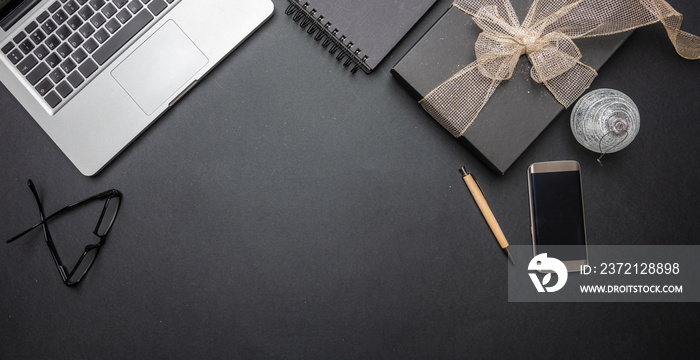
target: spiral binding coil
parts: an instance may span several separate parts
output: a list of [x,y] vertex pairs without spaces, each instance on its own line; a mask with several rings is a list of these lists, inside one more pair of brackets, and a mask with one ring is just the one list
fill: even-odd
[[356,73],[358,69],[362,69],[365,73],[369,74],[372,70],[366,63],[368,56],[364,56],[360,57],[361,49],[357,49],[353,50],[354,45],[352,42],[344,43],[347,39],[344,35],[338,36],[338,29],[330,30],[331,22],[322,23],[324,16],[316,16],[316,9],[308,10],[308,1],[302,4],[297,0],[289,0],[290,4],[284,13],[289,16],[311,35],[315,33],[314,40],[321,43],[322,48],[328,48],[330,45],[329,53],[335,55],[337,52],[336,60],[340,62],[346,58],[342,65],[347,68],[352,64],[355,64],[350,73]]

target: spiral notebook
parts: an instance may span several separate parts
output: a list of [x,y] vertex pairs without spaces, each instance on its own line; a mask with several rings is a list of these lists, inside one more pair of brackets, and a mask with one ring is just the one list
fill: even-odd
[[332,54],[346,67],[353,65],[351,72],[354,73],[361,68],[365,73],[370,73],[437,0],[407,0],[401,1],[383,0],[289,0],[290,4],[285,12]]

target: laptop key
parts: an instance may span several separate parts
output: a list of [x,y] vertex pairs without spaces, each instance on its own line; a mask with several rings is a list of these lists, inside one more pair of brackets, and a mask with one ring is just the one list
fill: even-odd
[[99,28],[106,20],[102,14],[98,12],[90,19],[90,21],[95,28]]
[[18,47],[20,48],[25,55],[32,51],[34,48],[34,44],[28,39],[27,39],[20,43]]
[[167,4],[162,0],[153,0],[148,6],[149,10],[156,16],[162,12],[167,6]]
[[18,66],[17,67],[20,72],[24,75],[25,75],[33,68],[38,64],[38,60],[32,55],[30,55],[16,65]]
[[93,58],[99,65],[103,65],[106,61],[120,49],[132,38],[151,21],[153,20],[153,16],[149,12],[142,11],[123,27],[123,29],[118,32],[93,53]]
[[46,38],[46,36],[41,30],[37,29],[37,30],[32,33],[31,33],[30,37],[34,42],[34,43],[38,45],[39,44]]
[[76,66],[76,65],[71,59],[67,59],[61,63],[60,66],[63,71],[67,74],[71,72]]
[[65,76],[65,74],[58,68],[54,70],[49,74],[49,78],[55,83],[58,84]]
[[73,14],[77,11],[79,7],[77,3],[76,3],[72,0],[70,0],[65,4],[63,8],[67,13],[72,15]]
[[105,3],[105,1],[103,0],[90,0],[89,4],[95,11],[99,10]]
[[121,8],[129,1],[127,0],[112,0],[113,4],[119,8]]
[[64,80],[56,86],[55,90],[64,98],[65,98],[73,92],[73,88],[71,86],[68,82]]
[[64,59],[68,57],[72,51],[71,47],[67,44],[69,43],[62,43],[56,50],[57,53]]
[[83,20],[88,21],[88,20],[94,13],[94,12],[91,7],[87,6],[85,6],[80,9],[78,13],[81,17]]
[[38,15],[36,19],[39,23],[43,23],[48,17],[49,19],[50,14],[46,11],[44,11],[39,16]]
[[121,26],[121,25],[117,19],[113,18],[106,23],[104,27],[112,34],[114,34]]
[[51,35],[44,43],[49,49],[50,50],[52,50],[59,46],[61,42],[55,35]]
[[117,9],[113,4],[109,3],[107,5],[103,7],[101,11],[103,15],[107,18],[111,18],[117,11]]
[[60,63],[61,59],[56,53],[52,53],[45,58],[45,63],[49,65],[49,66],[53,68],[57,66]]
[[88,52],[89,53],[91,53],[95,51],[99,45],[95,39],[91,38],[90,38],[84,42],[83,45],[84,50]]
[[7,55],[8,59],[12,62],[13,65],[15,65],[21,61],[24,57],[20,50],[15,48],[14,50],[10,51]]
[[61,5],[59,1],[56,1],[50,5],[48,9],[51,13],[53,13],[57,11],[61,6]]
[[58,10],[53,16],[52,18],[58,25],[62,24],[68,19],[68,15],[62,10]]
[[53,21],[49,19],[49,20],[44,23],[41,28],[43,29],[46,34],[49,34],[56,30],[57,26]]
[[33,54],[37,57],[38,60],[44,60],[42,59],[48,55],[49,55],[50,51],[46,46],[42,44],[43,45],[39,45]]
[[42,63],[38,64],[33,70],[26,75],[26,78],[32,86],[36,84],[49,73],[50,69],[47,65],[42,62]]
[[69,19],[67,23],[70,28],[75,31],[77,29],[83,24],[83,20],[81,19],[79,15],[75,15]]
[[24,29],[26,33],[32,33],[38,26],[39,25],[35,22],[33,21],[28,25]]
[[72,54],[71,57],[79,64],[83,62],[88,56],[86,52],[81,48],[77,48]]
[[62,40],[64,40],[69,36],[73,33],[72,32],[70,28],[66,25],[62,25],[56,32],[56,35]]
[[140,0],[132,0],[127,6],[127,7],[131,12],[135,14],[140,10],[141,10],[143,6],[139,1]]
[[131,19],[131,13],[126,9],[122,9],[116,16],[119,21],[123,24],[127,22],[127,21]]
[[14,47],[14,44],[11,42],[10,42],[6,44],[2,47],[2,51],[4,54],[8,54]]
[[85,23],[80,29],[79,31],[81,35],[85,38],[86,38],[93,34],[95,30],[90,23]]
[[13,40],[15,44],[19,44],[25,39],[26,35],[24,32],[20,32],[20,33],[16,35],[13,39]]
[[61,99],[55,91],[51,91],[51,92],[47,94],[44,98],[45,100],[51,108],[55,108],[59,103],[60,105]]
[[103,43],[108,39],[110,35],[109,34],[104,28],[100,28],[95,34],[94,37],[98,42],[102,44]]
[[85,81],[84,80],[84,79],[80,73],[76,70],[71,73],[67,78],[68,82],[75,88],[76,88]]
[[74,33],[74,34],[70,36],[67,40],[67,41],[73,48],[77,48],[82,44],[83,40],[79,33]]
[[35,90],[42,96],[46,95],[53,87],[53,84],[49,78],[45,78],[45,79],[41,81],[35,86]]
[[87,78],[92,74],[98,69],[98,65],[91,59],[87,59],[84,63],[79,66],[78,69],[82,75],[86,78]]

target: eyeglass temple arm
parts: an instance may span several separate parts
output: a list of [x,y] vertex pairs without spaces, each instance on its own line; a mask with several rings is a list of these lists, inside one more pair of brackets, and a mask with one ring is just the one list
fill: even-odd
[[41,222],[40,223],[42,227],[45,241],[46,242],[52,256],[52,258],[58,270],[64,284],[67,280],[65,267],[64,267],[53,242],[50,232],[46,223],[49,219],[55,217],[60,211],[57,212],[51,215],[47,218],[44,213],[43,205],[40,199],[33,182],[29,178],[28,184],[37,204],[39,210]]
[[[6,243],[10,243],[18,239],[36,228],[45,224],[50,220],[54,218],[73,207],[79,204],[73,204],[75,205],[70,205],[62,209],[61,209],[40,221],[40,222],[27,229],[19,234],[6,241]],[[43,218],[43,210],[40,210],[42,214]]]
[[[50,240],[50,236],[48,232],[48,228],[44,227],[44,233],[45,239],[48,246],[53,259],[60,273],[63,280],[66,281],[67,277],[64,266],[63,266],[56,249],[54,243]],[[16,240],[37,227],[43,225],[45,226],[46,222],[52,218],[50,217],[45,219],[39,223],[19,234],[12,238],[6,241],[6,243],[10,243]]]
[[[67,211],[73,208],[81,205],[85,203],[96,199],[103,198],[107,196],[112,196],[121,197],[121,192],[115,189],[111,189],[95,195],[83,200],[73,204],[67,206],[57,211],[45,218],[41,221],[17,235],[6,241],[6,243],[11,243],[38,227],[43,225],[50,220]],[[42,215],[43,217],[43,210],[33,185],[32,183],[30,187],[35,195],[35,197],[39,205]]]

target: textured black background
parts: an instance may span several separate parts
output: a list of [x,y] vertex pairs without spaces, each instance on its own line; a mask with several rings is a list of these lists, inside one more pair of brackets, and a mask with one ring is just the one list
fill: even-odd
[[[493,174],[433,120],[389,73],[391,68],[446,10],[451,1],[440,0],[371,75],[350,74],[284,14],[286,0],[276,0],[275,16],[95,178],[82,177],[4,87],[0,87],[0,237],[8,237],[37,221],[38,215],[25,179],[34,179],[48,211],[110,187],[124,192],[122,211],[97,262],[80,287],[68,290],[60,281],[39,231],[13,244],[0,244],[0,357],[5,358],[458,358],[676,358],[694,351],[699,305],[688,303],[507,303],[507,262],[464,185],[457,169],[463,165],[476,174],[510,243],[529,244],[526,166],[535,161],[577,159],[582,165],[589,244],[697,244],[700,136],[698,91],[700,63],[679,58],[660,24],[638,29],[601,70],[592,88],[610,87],[625,92],[639,105],[642,129],[633,143],[621,152],[605,156],[600,168],[595,155],[576,143],[569,128],[570,109],[563,111],[503,177]],[[54,236],[65,261],[71,263],[83,247],[80,241],[89,228],[56,224]],[[675,0],[670,3],[686,16],[685,30],[700,35],[700,2]]]

